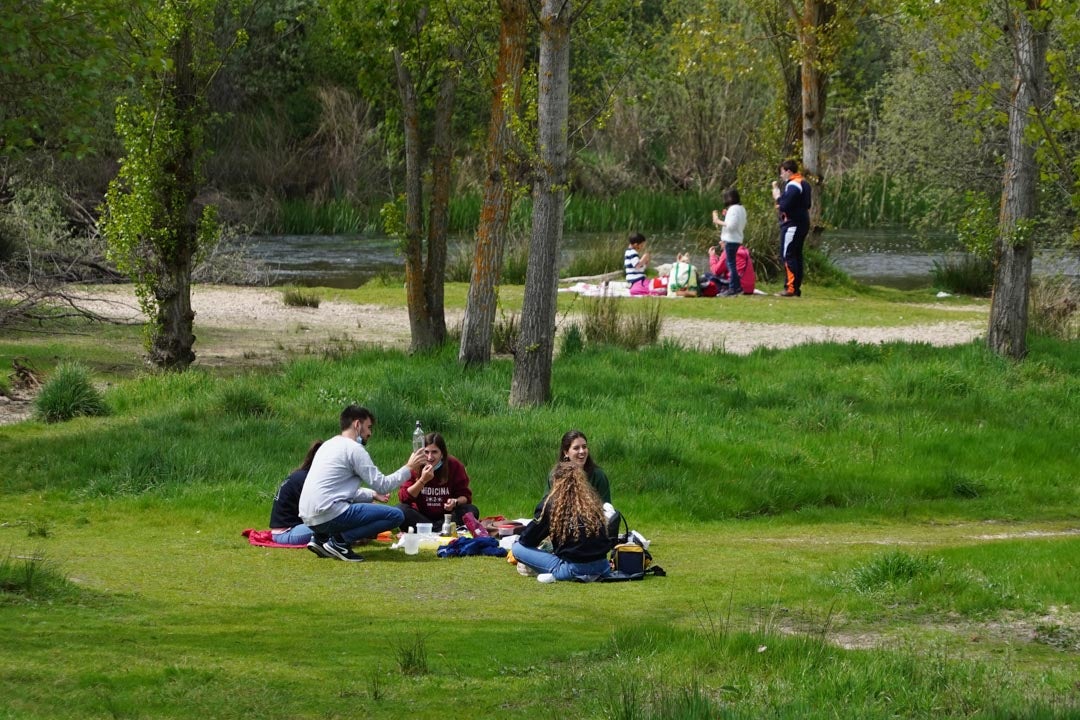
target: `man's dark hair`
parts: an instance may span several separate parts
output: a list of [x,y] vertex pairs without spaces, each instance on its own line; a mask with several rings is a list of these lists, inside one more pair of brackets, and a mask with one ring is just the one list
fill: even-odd
[[646,242],[645,236],[639,232],[638,233],[634,233],[629,236],[629,244],[633,245],[637,245]]
[[374,413],[363,407],[355,405],[348,405],[342,412],[340,416],[340,430],[346,430],[356,421],[363,421],[370,418],[374,424],[375,418]]
[[781,170],[788,170],[789,172],[796,173],[798,172],[798,164],[794,159],[789,159],[783,161],[779,166]]

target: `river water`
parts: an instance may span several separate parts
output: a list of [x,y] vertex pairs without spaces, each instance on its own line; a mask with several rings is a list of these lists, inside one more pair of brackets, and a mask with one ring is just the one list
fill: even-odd
[[[263,261],[269,271],[271,284],[354,288],[383,272],[399,273],[405,264],[394,239],[376,235],[294,236],[250,236],[240,241],[251,255]],[[924,240],[909,232],[892,229],[835,230],[826,232],[823,248],[840,268],[861,283],[903,289],[930,287],[933,263],[961,254],[961,249],[954,239],[943,236]],[[563,240],[561,264],[565,266],[577,253],[605,246],[620,254],[625,241],[623,233],[568,233]],[[1075,279],[1080,278],[1080,261],[1075,252],[1069,256],[1047,251],[1035,254],[1034,271],[1037,275],[1062,273]],[[649,247],[655,263],[670,262],[678,250],[695,244],[683,232],[649,236]],[[458,237],[450,239],[448,251],[451,257],[472,251],[472,238]],[[696,262],[704,265],[703,254]]]

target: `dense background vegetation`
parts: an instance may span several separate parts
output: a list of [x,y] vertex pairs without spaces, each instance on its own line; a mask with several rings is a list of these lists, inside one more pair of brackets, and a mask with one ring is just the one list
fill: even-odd
[[[571,110],[571,204],[584,200],[593,210],[568,213],[567,224],[578,229],[650,230],[708,224],[707,214],[680,212],[677,200],[654,210],[641,206],[643,197],[705,196],[713,205],[724,187],[738,184],[750,197],[769,180],[783,147],[790,106],[783,79],[791,50],[790,27],[770,25],[776,4],[755,0],[643,0],[631,3],[593,3],[575,31]],[[282,0],[255,4],[242,16],[223,15],[218,32],[223,38],[240,28],[246,41],[234,47],[210,85],[211,127],[204,199],[216,203],[229,226],[261,232],[337,232],[381,229],[379,209],[402,192],[401,120],[376,49],[357,47],[356,34],[380,29],[344,25],[328,0]],[[943,17],[923,22],[889,2],[853,4],[854,29],[837,41],[824,120],[825,222],[842,227],[900,223],[939,230],[963,222],[975,245],[988,243],[979,210],[998,204],[1009,61],[1004,46],[984,47],[977,29],[957,33]],[[143,49],[139,40],[115,31],[139,4],[120,0],[79,0],[83,12],[64,15],[46,1],[20,0],[1,26],[5,94],[0,169],[4,210],[26,203],[29,189],[43,186],[63,198],[64,219],[88,234],[121,151],[113,130],[114,99],[126,91]],[[469,38],[455,116],[454,231],[470,232],[476,227],[488,102],[498,14],[490,4],[462,4]],[[1043,239],[1060,239],[1076,226],[1067,179],[1045,177]],[[1054,36],[1054,51],[1067,88],[1080,64],[1077,46]],[[378,3],[351,4],[355,17],[379,17]],[[1065,158],[1080,155],[1075,136],[1064,136],[1058,150]],[[529,53],[526,84],[535,84],[535,53]],[[127,72],[105,73],[104,66],[128,68]],[[1077,103],[1067,92],[1056,102]],[[19,235],[8,227],[7,243]]]

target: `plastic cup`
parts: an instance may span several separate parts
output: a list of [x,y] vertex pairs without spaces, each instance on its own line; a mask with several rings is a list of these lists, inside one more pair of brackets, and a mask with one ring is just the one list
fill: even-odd
[[418,554],[420,542],[420,536],[415,533],[408,533],[402,536],[401,541],[402,546],[406,555],[414,555]]
[[433,528],[433,523],[420,523],[416,524],[416,534],[423,535],[428,535],[432,534]]

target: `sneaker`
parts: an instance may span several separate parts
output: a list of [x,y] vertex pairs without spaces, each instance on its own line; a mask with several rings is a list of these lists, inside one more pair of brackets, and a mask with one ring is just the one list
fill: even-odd
[[335,556],[328,553],[318,541],[313,538],[307,543],[307,549],[320,558],[330,558]]
[[777,297],[796,297],[801,294],[793,292],[786,290],[783,292],[774,294]]
[[537,582],[548,584],[556,582],[556,579],[554,575],[550,573],[544,573],[537,575]]
[[352,562],[359,562],[363,561],[363,557],[353,552],[348,546],[340,544],[331,539],[322,545],[323,550],[327,553],[327,557],[332,557],[343,561]]
[[520,575],[528,577],[537,575],[536,571],[527,565],[519,561],[516,566],[517,567],[517,571]]
[[738,288],[730,289],[724,292],[723,296],[727,297],[732,296],[739,296],[743,294],[741,287]]

